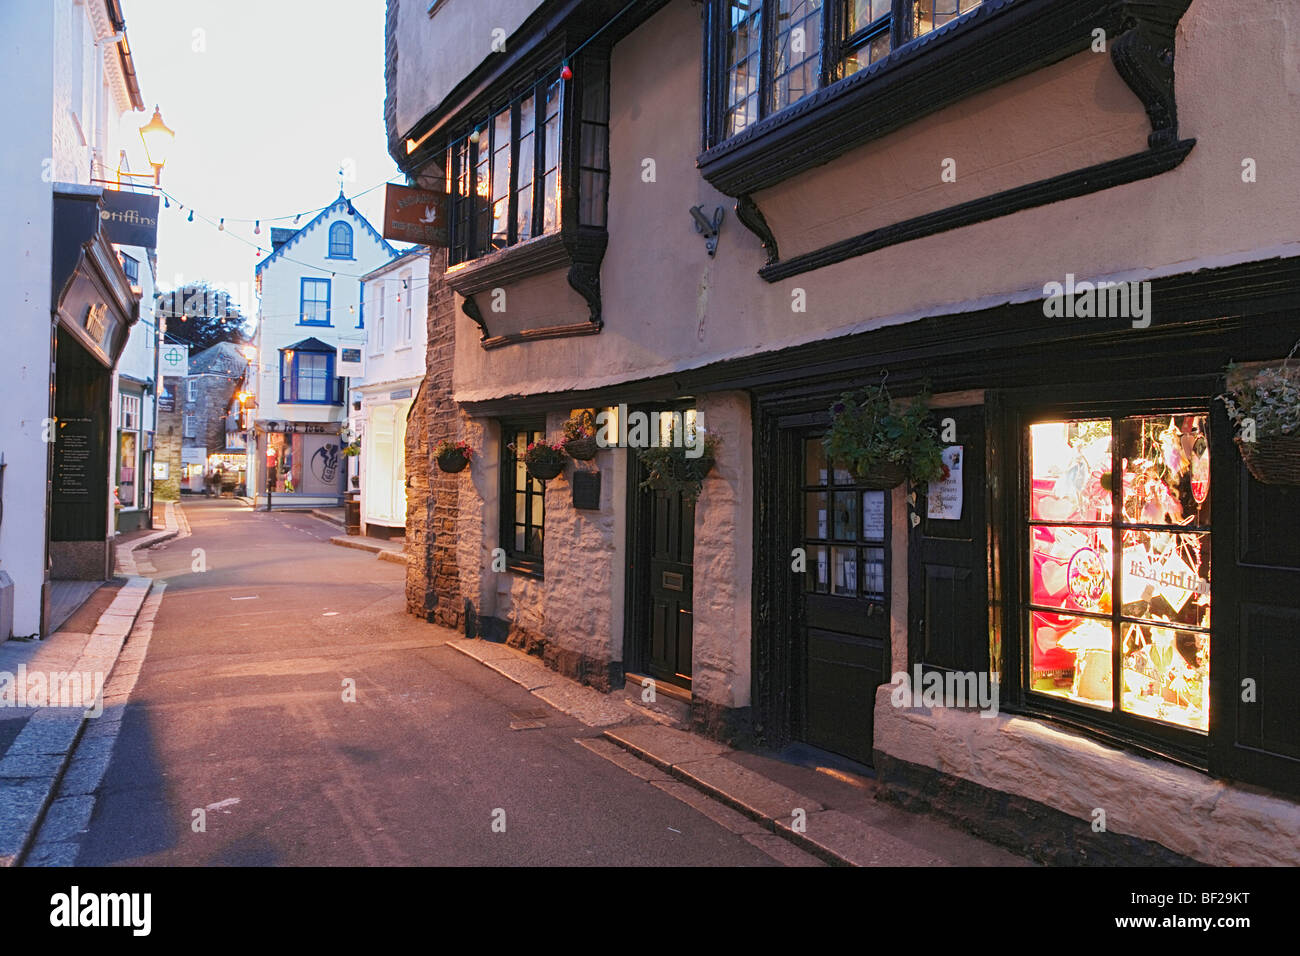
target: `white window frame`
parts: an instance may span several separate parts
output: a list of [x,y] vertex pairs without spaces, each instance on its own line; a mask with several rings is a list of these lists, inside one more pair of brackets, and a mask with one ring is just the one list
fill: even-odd
[[187,394],[186,401],[192,403],[197,402],[198,398],[197,391],[198,382],[194,379],[191,378],[187,380]]
[[140,429],[141,397],[123,393],[120,396],[119,419],[119,429],[134,431]]

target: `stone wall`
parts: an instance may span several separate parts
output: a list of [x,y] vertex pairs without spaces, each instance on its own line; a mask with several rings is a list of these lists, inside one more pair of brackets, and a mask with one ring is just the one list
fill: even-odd
[[406,435],[406,465],[408,484],[406,539],[408,566],[406,589],[408,611],[428,621],[459,630],[465,627],[465,605],[458,568],[456,527],[459,510],[459,489],[465,475],[441,473],[432,457],[432,449],[442,439],[462,439],[462,415],[451,398],[451,369],[455,331],[455,295],[441,279],[446,266],[446,249],[432,249],[429,264],[426,363],[425,377],[409,411]]
[[171,392],[174,410],[168,411],[158,408],[154,458],[155,463],[165,463],[169,464],[168,479],[154,479],[153,486],[155,500],[178,500],[180,496],[182,465],[182,425],[180,409],[185,379],[168,375],[165,379],[165,387]]

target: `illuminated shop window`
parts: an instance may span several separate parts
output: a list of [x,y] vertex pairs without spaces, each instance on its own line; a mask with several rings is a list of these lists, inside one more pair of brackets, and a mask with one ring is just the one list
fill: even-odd
[[1027,530],[1029,599],[1025,611],[1030,660],[1030,691],[1092,708],[1143,717],[1205,733],[1208,729],[1210,632],[1210,500],[1207,415],[1203,412],[1043,422],[1029,427],[1030,481]]

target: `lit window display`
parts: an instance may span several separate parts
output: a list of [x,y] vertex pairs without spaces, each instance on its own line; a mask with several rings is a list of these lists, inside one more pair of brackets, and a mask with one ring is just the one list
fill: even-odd
[[1096,708],[1132,714],[1204,732],[1209,729],[1210,507],[1207,415],[1181,414],[1046,422],[1030,427],[1029,570],[1029,635],[1032,691]]
[[272,480],[272,493],[295,493],[302,488],[303,435],[296,433],[289,434],[269,433],[267,437],[268,446],[267,461],[268,473]]

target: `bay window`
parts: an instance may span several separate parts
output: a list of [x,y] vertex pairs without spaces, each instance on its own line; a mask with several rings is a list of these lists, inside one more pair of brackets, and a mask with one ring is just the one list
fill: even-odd
[[857,72],[887,57],[890,52],[943,26],[978,7],[982,0],[712,0],[709,44],[713,75],[717,78],[705,146],[713,146],[741,132],[763,118],[791,106],[818,89]]
[[1208,415],[1205,408],[1154,413],[1140,409],[1128,414],[1043,421],[1029,426],[1024,568],[1027,594],[1021,611],[1026,637],[1028,701],[1061,703],[1086,722],[1133,727],[1155,724],[1203,735],[1209,730],[1210,590],[1210,473]]
[[[604,228],[608,180],[608,64],[603,58],[590,53],[575,64],[573,80],[562,80],[557,69],[513,89],[507,100],[477,111],[470,126],[451,138],[445,150],[446,187],[449,198],[449,242],[451,266],[537,238],[584,226]],[[572,223],[566,223],[565,208],[573,198]]]

